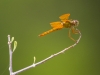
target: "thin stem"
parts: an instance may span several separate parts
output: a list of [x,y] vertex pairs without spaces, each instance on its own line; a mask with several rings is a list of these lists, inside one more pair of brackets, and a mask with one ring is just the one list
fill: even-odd
[[17,71],[12,74],[15,75],[21,72],[34,67],[45,62],[50,59],[58,55],[63,53],[69,49],[77,45],[79,42],[81,38],[81,35],[82,37],[80,30],[79,33],[80,35],[77,41],[72,45],[56,53],[51,55],[52,56],[50,56],[39,62],[35,63],[34,63],[31,65],[22,69]]
[[10,35],[8,35],[8,40],[9,52],[9,57],[10,55],[9,60],[9,69],[10,75],[15,75],[11,73],[13,73],[12,64],[12,52],[13,54],[11,46]]

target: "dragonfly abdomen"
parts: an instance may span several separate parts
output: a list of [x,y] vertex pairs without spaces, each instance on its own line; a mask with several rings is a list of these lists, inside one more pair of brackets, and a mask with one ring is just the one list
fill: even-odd
[[54,31],[59,30],[58,28],[54,28],[52,29],[51,29],[39,35],[39,36],[43,36],[50,33]]

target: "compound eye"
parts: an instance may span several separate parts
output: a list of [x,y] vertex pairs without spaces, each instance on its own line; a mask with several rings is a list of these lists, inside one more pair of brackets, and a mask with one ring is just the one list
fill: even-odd
[[75,20],[74,22],[75,26],[78,26],[79,25],[79,21]]

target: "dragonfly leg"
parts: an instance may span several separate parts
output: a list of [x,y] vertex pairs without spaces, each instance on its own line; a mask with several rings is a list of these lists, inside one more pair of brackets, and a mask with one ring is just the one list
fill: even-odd
[[71,32],[70,34],[71,30],[69,30],[69,34],[68,35],[70,39],[76,42],[76,40],[75,39],[71,37]]
[[74,33],[74,34],[78,34],[79,32],[79,30],[75,30]]
[[74,34],[78,34],[79,32],[79,30],[74,28],[72,30],[73,35]]

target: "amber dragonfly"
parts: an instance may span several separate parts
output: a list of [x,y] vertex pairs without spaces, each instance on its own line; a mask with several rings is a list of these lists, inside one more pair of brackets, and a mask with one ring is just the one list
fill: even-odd
[[50,23],[50,24],[52,28],[52,29],[49,30],[39,35],[39,36],[43,36],[57,30],[59,30],[63,28],[69,28],[69,34],[68,35],[70,38],[71,39],[74,41],[77,41],[73,39],[70,34],[72,34],[70,32],[71,30],[73,34],[78,34],[79,32],[80,31],[75,28],[79,25],[79,21],[78,20],[74,20],[70,19],[69,21],[69,18],[70,14],[69,13],[67,14],[62,15],[59,17],[61,21],[53,22]]

